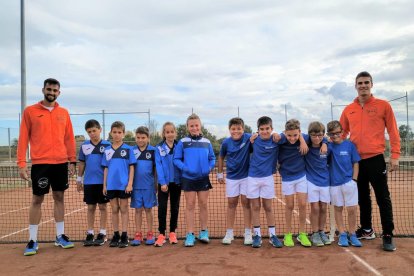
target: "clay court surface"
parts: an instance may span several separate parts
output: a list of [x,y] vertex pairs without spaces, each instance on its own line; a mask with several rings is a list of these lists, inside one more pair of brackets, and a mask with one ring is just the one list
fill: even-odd
[[28,257],[23,256],[23,251],[25,244],[0,244],[0,259],[1,275],[121,275],[123,273],[136,273],[136,275],[413,275],[414,267],[414,239],[402,238],[395,239],[398,249],[394,252],[385,252],[380,249],[381,239],[377,239],[370,241],[365,241],[362,248],[354,248],[344,249],[335,244],[319,248],[304,248],[297,245],[293,248],[273,248],[265,238],[262,248],[256,249],[242,245],[242,240],[238,239],[229,246],[222,245],[218,239],[214,240],[208,245],[198,243],[192,248],[184,248],[181,239],[177,245],[166,244],[161,249],[150,246],[129,247],[124,249],[110,248],[106,245],[102,247],[83,247],[81,243],[76,243],[76,247],[72,249],[63,249],[55,247],[53,243],[44,243],[40,244],[39,254]]

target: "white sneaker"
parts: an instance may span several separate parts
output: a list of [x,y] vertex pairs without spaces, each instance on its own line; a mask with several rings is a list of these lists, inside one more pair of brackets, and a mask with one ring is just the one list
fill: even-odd
[[222,244],[229,245],[230,245],[233,240],[234,240],[234,236],[232,234],[226,233],[225,237],[222,240]]
[[244,245],[252,245],[253,241],[252,233],[248,234],[244,234]]

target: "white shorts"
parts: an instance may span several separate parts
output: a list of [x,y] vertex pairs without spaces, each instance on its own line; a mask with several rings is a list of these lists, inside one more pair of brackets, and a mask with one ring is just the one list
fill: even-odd
[[251,199],[261,198],[268,199],[273,199],[275,196],[274,179],[273,175],[269,175],[271,176],[257,178],[253,177],[248,177],[247,194],[246,198]]
[[226,177],[226,197],[236,197],[240,195],[247,195],[247,192],[248,178],[245,178],[236,180],[228,179]]
[[311,203],[319,202],[330,203],[330,187],[328,186],[324,187],[320,186],[318,186],[314,184],[308,180],[307,182],[308,196],[308,202]]
[[357,183],[352,180],[347,183],[343,184],[339,186],[331,186],[330,188],[331,202],[332,205],[340,207],[345,206],[354,206],[358,205],[358,194]]
[[303,177],[293,181],[283,181],[283,178],[282,181],[282,194],[286,196],[287,195],[293,195],[296,193],[307,193],[307,181],[306,176],[303,176]]

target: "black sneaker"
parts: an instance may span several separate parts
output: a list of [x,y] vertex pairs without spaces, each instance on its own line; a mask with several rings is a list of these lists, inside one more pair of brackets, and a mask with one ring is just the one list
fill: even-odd
[[121,236],[121,239],[119,243],[119,248],[123,248],[128,247],[129,243],[128,236]]
[[94,241],[94,245],[96,246],[100,246],[104,245],[107,240],[106,235],[105,235],[101,233],[99,233]]
[[118,235],[114,235],[112,238],[112,239],[109,245],[111,247],[117,247],[119,246],[120,236]]
[[90,233],[87,233],[86,237],[83,244],[85,246],[90,246],[94,245],[94,235]]
[[383,235],[382,240],[383,238],[383,250],[386,251],[395,251],[396,249],[395,245],[394,245],[392,236],[390,235]]
[[368,240],[375,239],[376,237],[374,230],[372,228],[367,230],[360,227],[360,228],[357,229],[356,234],[358,239],[364,239]]

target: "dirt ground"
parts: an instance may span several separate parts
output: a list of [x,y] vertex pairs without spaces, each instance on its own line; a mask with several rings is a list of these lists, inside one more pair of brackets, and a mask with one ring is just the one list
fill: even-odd
[[53,243],[40,243],[39,254],[29,257],[23,256],[24,244],[0,244],[0,275],[111,275],[127,273],[135,273],[142,275],[259,275],[413,275],[414,267],[414,239],[406,238],[396,238],[395,242],[398,249],[394,252],[384,252],[381,248],[381,238],[370,241],[363,241],[363,248],[352,248],[344,249],[335,244],[319,248],[304,248],[297,244],[294,248],[273,248],[264,238],[262,248],[256,249],[242,245],[242,239],[235,240],[232,245],[226,246],[221,244],[221,240],[216,239],[207,245],[198,243],[192,248],[185,248],[181,239],[177,245],[167,244],[160,248],[142,245],[138,247],[129,247],[124,249],[114,248],[109,248],[107,244],[101,247],[83,247],[81,243],[77,243],[74,249],[63,249],[55,247]]

